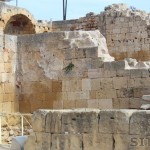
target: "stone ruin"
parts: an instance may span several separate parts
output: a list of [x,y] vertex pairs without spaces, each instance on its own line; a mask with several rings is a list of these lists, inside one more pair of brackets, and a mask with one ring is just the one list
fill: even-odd
[[[76,149],[95,150],[100,148],[104,150],[121,150],[131,149],[138,150],[140,145],[129,146],[129,144],[136,144],[135,140],[143,137],[148,139],[149,129],[149,111],[135,110],[129,110],[129,109],[140,109],[142,104],[149,104],[150,97],[142,95],[150,95],[150,35],[150,14],[136,9],[130,8],[124,4],[113,5],[106,7],[104,11],[97,15],[91,12],[84,17],[75,20],[59,21],[37,21],[26,9],[10,6],[0,2],[0,9],[0,78],[1,82],[0,87],[0,111],[4,113],[13,113],[17,112],[26,113],[32,113],[36,111],[33,116],[33,128],[34,132],[25,145],[25,150],[49,150],[62,149],[71,150]],[[57,109],[46,111],[42,109]],[[145,149],[145,144],[140,150]],[[142,109],[148,109],[143,106]],[[106,111],[99,109],[107,109]],[[128,109],[128,110],[120,110],[121,109]]]

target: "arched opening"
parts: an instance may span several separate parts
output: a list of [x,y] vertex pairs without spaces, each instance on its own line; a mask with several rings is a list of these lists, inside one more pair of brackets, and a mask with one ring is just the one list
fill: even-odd
[[34,34],[35,32],[35,27],[29,18],[24,15],[20,14],[16,15],[15,15],[10,18],[7,23],[4,29],[4,34],[14,35],[25,34]]

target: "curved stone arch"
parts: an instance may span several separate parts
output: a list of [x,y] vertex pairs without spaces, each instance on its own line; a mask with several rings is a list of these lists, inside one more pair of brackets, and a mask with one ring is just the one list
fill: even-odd
[[[32,34],[36,33],[36,26],[37,22],[34,18],[28,11],[24,9],[20,9],[12,8],[13,9],[8,9],[6,10],[10,10],[6,13],[1,14],[2,18],[1,20],[4,22],[2,27],[3,29],[4,34],[10,34],[14,35],[23,34]],[[17,31],[18,29],[18,33]]]

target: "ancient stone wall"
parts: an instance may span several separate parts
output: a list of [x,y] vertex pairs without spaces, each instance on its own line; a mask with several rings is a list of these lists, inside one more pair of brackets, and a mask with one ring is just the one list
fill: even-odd
[[58,149],[75,150],[107,150],[149,150],[149,124],[150,126],[149,119],[149,111],[124,110],[100,110],[96,109],[94,110],[82,109],[80,110],[63,110],[57,111],[47,110],[39,110],[35,112],[32,119],[33,123],[33,128],[34,132],[28,139],[25,145],[25,150],[54,150]]
[[53,31],[61,31],[68,30],[66,31],[79,30],[95,30],[99,29],[102,34],[106,37],[108,47],[110,55],[115,57],[116,60],[122,60],[125,58],[134,58],[141,61],[146,61],[150,59],[150,55],[149,28],[149,22],[150,18],[149,14],[143,11],[138,10],[130,8],[124,4],[120,4],[116,5],[115,4],[105,8],[105,11],[100,13],[101,14],[95,15],[94,13],[90,13],[85,16],[87,17],[80,18],[80,19],[64,21],[59,21],[53,22]]
[[16,72],[18,61],[17,56],[17,38],[16,36],[0,35],[0,73],[0,111],[3,112],[14,112],[19,111],[18,102],[18,89],[19,83],[17,80],[17,76]]
[[18,54],[19,62],[17,72],[19,76],[20,90],[19,96],[20,112],[32,112],[40,108],[66,109],[73,108],[139,108],[142,103],[142,95],[150,94],[149,62],[136,62],[135,60],[113,61],[113,58],[108,53],[108,52],[104,37],[97,31],[78,31],[74,32],[58,32],[27,36],[18,36]]

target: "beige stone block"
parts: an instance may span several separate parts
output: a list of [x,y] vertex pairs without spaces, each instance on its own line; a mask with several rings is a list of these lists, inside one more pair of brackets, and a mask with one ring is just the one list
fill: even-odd
[[9,113],[13,112],[12,111],[12,102],[3,102],[2,105],[2,112]]
[[18,96],[14,93],[12,94],[3,94],[3,102],[13,102],[18,99]]
[[52,137],[52,145],[51,149],[53,150],[57,150],[55,149],[60,150],[62,149],[67,150],[78,150],[82,148],[82,136],[79,134],[71,134],[69,135],[65,134],[67,135],[63,134],[53,134]]
[[138,112],[134,112],[131,117],[130,120],[130,125],[129,129],[130,129],[129,133],[131,134],[140,135],[149,135],[150,131],[150,127],[149,129],[150,124],[149,120],[150,116],[149,118],[149,113],[145,111],[136,111]]
[[5,71],[4,67],[4,63],[0,63],[0,73],[4,73]]
[[113,109],[113,104],[112,99],[101,99],[99,100],[98,101],[98,108],[101,109]]
[[113,80],[113,84],[115,89],[127,88],[127,82],[128,84],[127,79],[127,77],[114,77]]
[[79,79],[72,79],[74,80],[70,80],[70,86],[69,84],[70,91],[75,92],[83,90],[82,89],[82,81]]
[[34,112],[32,118],[32,125],[34,132],[45,132],[46,130],[46,125],[45,121],[46,119],[46,115],[47,115],[49,111],[47,110],[38,110]]
[[63,109],[71,109],[75,108],[75,100],[64,100],[63,103]]
[[56,100],[57,96],[57,93],[53,92],[49,92],[51,93],[45,93],[45,100],[49,101],[53,101]]
[[57,100],[53,102],[53,109],[63,109],[63,101],[57,101]]
[[37,145],[36,141],[37,139],[36,140],[37,136],[36,138],[36,133],[31,133],[33,134],[29,135],[27,141],[26,141],[24,146],[24,150],[36,150],[37,149]]
[[77,100],[75,101],[76,107],[77,108],[87,108],[88,107],[87,100]]
[[87,91],[91,90],[91,79],[82,79],[82,91]]
[[70,84],[70,80],[62,80],[62,91],[67,92],[71,91]]
[[30,99],[31,111],[32,112],[33,112],[39,109],[42,109],[43,103],[43,101],[41,100]]
[[44,133],[40,132],[42,133],[36,133],[36,142],[37,146],[36,144],[36,150],[50,150],[51,148],[51,134],[49,133]]
[[82,92],[69,92],[67,93],[68,97],[68,100],[73,100],[80,99],[80,93]]
[[90,95],[90,92],[88,91],[83,91],[81,92],[80,93],[80,98],[81,100],[85,100],[89,99]]
[[66,92],[57,92],[56,95],[56,99],[59,100],[68,100],[68,93]]
[[92,99],[94,100],[88,100],[88,108],[99,108],[99,101],[96,99]]
[[11,73],[12,71],[12,64],[10,63],[4,63],[4,69],[6,73]]
[[96,99],[106,99],[107,98],[106,91],[105,89],[101,89],[97,91],[96,92]]
[[108,99],[117,98],[116,90],[114,89],[110,89],[112,88],[108,89],[110,88],[106,89],[105,90],[107,100]]
[[120,108],[121,109],[129,109],[130,104],[129,99],[130,98],[119,98]]
[[62,90],[62,81],[52,81],[52,91],[55,92],[61,92]]
[[90,99],[96,99],[96,92],[98,91],[90,91]]
[[100,81],[100,86],[102,89],[106,88],[104,89],[113,88],[113,85],[112,78],[101,78]]
[[91,82],[91,90],[99,90],[100,88],[100,79],[92,79]]
[[119,109],[120,107],[120,103],[118,98],[114,98],[112,99],[113,101],[113,108],[115,109]]
[[2,103],[4,98],[4,94],[0,94],[0,103]]
[[4,92],[7,93],[15,93],[16,92],[15,85],[12,83],[5,83],[4,86]]
[[135,108],[139,109],[141,107],[142,103],[142,102],[141,98],[130,98],[129,101],[129,108],[131,109],[135,109]]
[[87,111],[80,110],[82,111],[78,110],[76,111],[64,112],[62,115],[62,132],[65,133],[65,132],[72,133],[94,133],[98,132],[98,111],[91,111],[93,112],[86,110]]
[[129,116],[126,115],[127,111],[116,111],[118,110],[114,111],[109,110],[105,111],[107,110],[102,110],[101,112],[100,110],[99,117],[100,115],[99,124],[99,133],[103,133],[107,134],[116,133],[128,134],[129,130],[129,118],[130,120]]
[[83,145],[85,150],[93,150],[91,149],[96,150],[113,150],[113,139],[112,134],[101,134],[97,133],[95,134],[83,134]]
[[62,112],[56,111],[51,111],[47,113],[45,119],[46,127],[46,131],[44,132],[51,133],[61,133],[61,120]]

